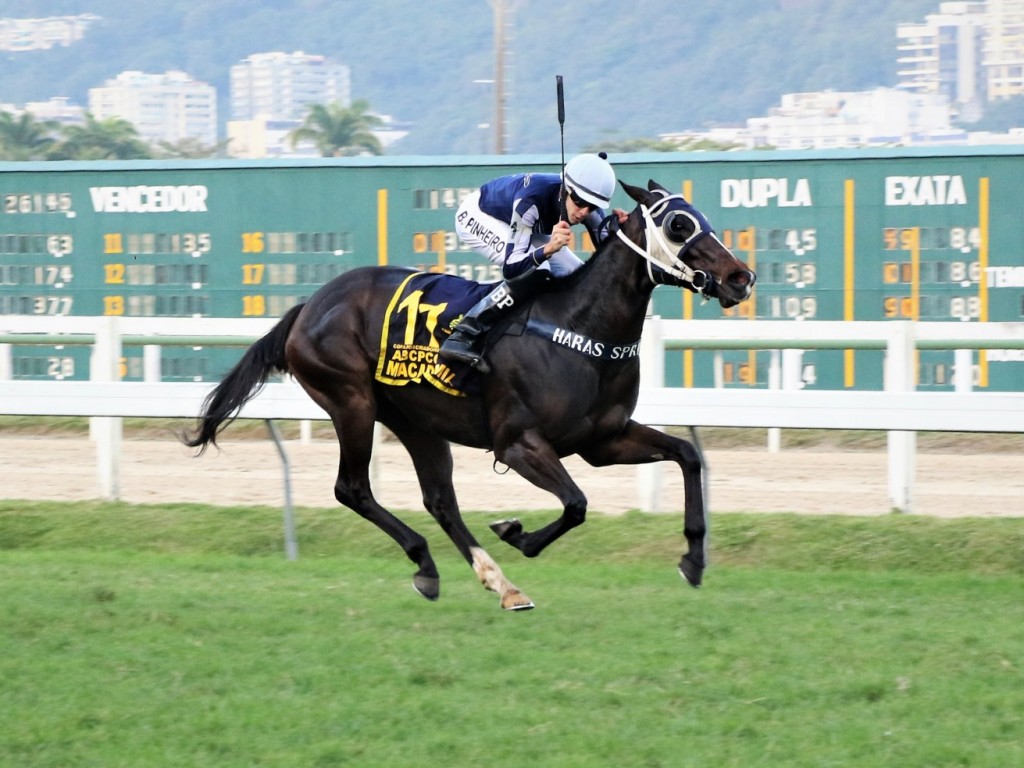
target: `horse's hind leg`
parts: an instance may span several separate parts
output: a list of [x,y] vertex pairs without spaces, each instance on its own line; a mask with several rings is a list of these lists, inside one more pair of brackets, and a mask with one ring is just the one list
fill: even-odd
[[453,462],[449,443],[444,439],[417,429],[407,424],[390,424],[392,429],[408,451],[412,459],[423,495],[424,506],[436,520],[474,570],[484,587],[498,594],[501,607],[506,610],[524,610],[534,608],[532,600],[507,579],[498,565],[480,545],[465,524],[460,513],[452,481]]
[[700,586],[706,563],[705,541],[707,532],[701,474],[702,466],[699,455],[691,443],[630,420],[623,432],[614,438],[591,446],[579,456],[594,466],[649,463],[656,461],[675,461],[681,468],[684,480],[684,532],[688,548],[679,562],[680,573],[688,583],[695,587]]
[[340,446],[340,458],[338,475],[335,487],[335,496],[340,503],[350,508],[382,530],[395,540],[418,569],[413,578],[413,587],[427,600],[437,600],[440,593],[439,575],[425,538],[405,524],[377,502],[372,493],[369,476],[369,466],[372,449],[374,421],[369,407],[357,408],[348,403],[343,416],[330,411]]
[[[285,348],[288,369],[314,401],[330,415],[339,443],[339,468],[334,490],[337,500],[377,526],[395,540],[418,569],[413,578],[413,585],[426,599],[435,600],[439,597],[439,575],[425,538],[405,524],[377,502],[372,492],[369,475],[375,421],[378,415],[378,404],[373,388],[373,356],[363,352],[359,339],[374,308],[365,306],[374,288],[355,279],[352,284],[337,282],[338,292],[319,294],[307,304],[289,335]],[[343,310],[345,296],[356,302]]]

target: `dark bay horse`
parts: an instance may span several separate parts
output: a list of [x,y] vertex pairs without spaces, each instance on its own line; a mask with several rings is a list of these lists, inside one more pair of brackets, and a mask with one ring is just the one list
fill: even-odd
[[336,498],[394,538],[417,568],[413,586],[427,599],[438,599],[441,580],[425,539],[378,503],[371,492],[369,469],[375,421],[388,427],[410,453],[428,511],[441,525],[487,589],[497,592],[505,610],[532,608],[534,603],[509,581],[463,523],[453,488],[451,442],[493,451],[496,459],[560,500],[563,515],[544,527],[527,533],[517,519],[492,524],[497,536],[531,558],[584,520],[588,502],[559,459],[576,453],[593,466],[670,461],[678,464],[684,476],[684,534],[688,545],[678,568],[689,584],[699,587],[705,564],[705,520],[699,455],[690,443],[631,420],[638,396],[640,368],[637,345],[655,284],[682,286],[729,307],[749,298],[756,276],[719,241],[706,218],[682,197],[651,181],[646,189],[621,183],[628,195],[638,203],[624,224],[616,226],[584,266],[519,311],[520,333],[501,335],[486,353],[492,370],[469,396],[455,396],[425,383],[394,387],[376,380],[385,317],[393,296],[412,273],[405,268],[375,267],[352,269],[323,286],[304,304],[291,308],[265,337],[255,343],[206,399],[195,432],[182,438],[202,453],[274,371],[290,373],[331,418],[340,444],[340,464],[335,487]]

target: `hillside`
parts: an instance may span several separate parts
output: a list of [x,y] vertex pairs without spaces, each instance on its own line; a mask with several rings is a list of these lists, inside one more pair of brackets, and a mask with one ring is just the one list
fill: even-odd
[[[544,0],[508,0],[515,9],[508,89],[510,153],[558,152],[554,76],[564,75],[566,87],[566,150],[571,152],[605,138],[619,140],[739,120],[764,113],[785,92],[829,89],[854,91],[895,82],[895,25],[937,10],[938,0],[777,0],[773,2],[669,0],[592,0],[587,4],[554,5]],[[298,0],[288,3],[266,0],[164,0],[155,4],[122,0],[5,0],[0,15],[19,18],[91,12],[102,17],[82,42],[67,48],[4,55],[0,102],[19,103],[62,95],[86,105],[88,89],[129,68],[155,73],[179,68],[219,89],[221,121],[227,118],[229,66],[252,53],[273,50],[298,50],[329,55],[351,67],[354,98],[366,98],[374,109],[411,125],[411,134],[391,151],[406,154],[473,154],[490,147],[490,134],[478,125],[493,120],[493,86],[472,82],[493,77],[493,16],[488,0]]]

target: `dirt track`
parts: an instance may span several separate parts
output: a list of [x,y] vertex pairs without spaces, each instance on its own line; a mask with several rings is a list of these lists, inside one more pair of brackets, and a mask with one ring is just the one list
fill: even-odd
[[[884,450],[846,453],[793,450],[772,454],[763,449],[708,451],[711,509],[716,512],[741,511],[874,515],[888,513],[887,460]],[[127,439],[122,446],[121,499],[138,503],[181,501],[226,505],[251,504],[281,505],[283,497],[281,464],[273,444],[263,440],[232,441],[227,434],[220,453],[213,451],[198,459],[173,440]],[[934,516],[1024,516],[1024,467],[1019,453],[958,455],[918,453],[913,513]],[[85,438],[2,437],[0,443],[4,498],[73,500],[97,498],[95,450]],[[502,476],[491,470],[492,455],[475,450],[455,448],[455,485],[462,509],[501,512],[513,510],[558,508],[557,501],[511,472]],[[333,484],[337,463],[337,444],[322,439],[305,445],[293,440],[285,444],[292,468],[293,500],[299,506],[335,506]],[[625,467],[594,469],[573,458],[565,463],[589,499],[591,511],[619,513],[638,506],[637,468]],[[409,459],[395,442],[384,442],[379,453],[378,497],[385,506],[398,509],[421,509],[420,497]],[[682,508],[682,480],[676,468],[664,464],[663,502],[671,509]]]

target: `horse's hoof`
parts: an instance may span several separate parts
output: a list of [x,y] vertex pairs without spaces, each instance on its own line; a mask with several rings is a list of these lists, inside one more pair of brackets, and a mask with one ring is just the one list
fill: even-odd
[[428,600],[433,601],[438,600],[440,593],[440,581],[438,577],[431,577],[415,574],[413,580],[413,587],[419,594]]
[[534,603],[524,593],[517,591],[512,591],[504,595],[500,601],[502,609],[508,611],[521,611],[530,610],[535,607]]
[[511,543],[511,540],[522,533],[522,524],[520,520],[516,518],[493,522],[489,527],[502,540]]
[[702,581],[702,576],[703,568],[696,565],[684,557],[680,562],[678,570],[680,574],[689,585],[695,588],[700,588]]

